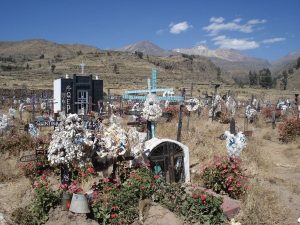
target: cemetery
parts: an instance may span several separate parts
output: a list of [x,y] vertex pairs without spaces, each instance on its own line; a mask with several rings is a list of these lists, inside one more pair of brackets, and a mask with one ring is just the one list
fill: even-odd
[[[233,224],[267,224],[266,221],[277,221],[273,224],[285,224],[295,222],[300,215],[299,168],[299,158],[300,134],[300,98],[298,93],[288,93],[284,99],[268,98],[259,94],[241,93],[223,88],[222,84],[214,83],[210,84],[210,93],[187,94],[187,90],[183,86],[179,91],[172,87],[161,86],[157,79],[159,72],[154,66],[151,71],[145,71],[148,75],[143,89],[135,90],[126,90],[120,95],[115,95],[110,91],[105,94],[106,84],[97,76],[85,74],[84,68],[85,64],[81,62],[81,74],[68,75],[53,81],[53,92],[22,93],[17,96],[3,91],[0,112],[0,207],[6,210],[0,215],[7,224],[35,225],[70,224]],[[279,188],[282,192],[279,199],[275,193]]]

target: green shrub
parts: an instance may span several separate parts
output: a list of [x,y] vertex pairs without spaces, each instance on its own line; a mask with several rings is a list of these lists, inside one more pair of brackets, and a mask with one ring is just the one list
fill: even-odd
[[211,189],[217,193],[221,193],[222,194],[227,193],[231,197],[237,199],[241,198],[245,194],[246,190],[247,180],[245,176],[241,167],[241,160],[237,158],[219,157],[215,157],[215,159],[203,168],[201,175],[203,181],[206,187]]

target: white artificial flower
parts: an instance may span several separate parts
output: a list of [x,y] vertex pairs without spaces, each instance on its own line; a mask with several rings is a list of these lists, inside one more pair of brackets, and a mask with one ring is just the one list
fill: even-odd
[[245,135],[241,132],[237,133],[236,135],[232,134],[228,131],[225,131],[226,142],[226,146],[229,157],[239,157],[242,151],[246,146],[247,145]]
[[199,100],[196,98],[192,98],[194,99],[190,99],[185,101],[186,103],[186,107],[189,112],[194,111],[196,111],[199,107]]
[[157,99],[155,95],[151,94],[150,93],[147,97],[146,102],[145,100],[144,107],[142,113],[142,117],[147,120],[150,121],[155,121],[159,119],[162,115],[162,110]]

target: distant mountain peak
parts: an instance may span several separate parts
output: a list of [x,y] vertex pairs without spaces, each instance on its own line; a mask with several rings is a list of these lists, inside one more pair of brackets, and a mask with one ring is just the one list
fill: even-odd
[[135,52],[137,51],[145,53],[143,54],[158,56],[163,56],[170,55],[170,52],[161,48],[157,45],[147,40],[143,40],[145,41],[142,41],[128,45],[117,50],[121,51],[130,52]]

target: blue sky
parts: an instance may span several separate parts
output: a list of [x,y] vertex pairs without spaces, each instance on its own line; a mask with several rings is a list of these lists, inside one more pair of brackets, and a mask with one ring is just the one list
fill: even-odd
[[166,49],[185,47],[192,47],[198,44],[204,44],[211,48],[232,48],[237,49],[251,56],[273,60],[294,51],[300,51],[300,12],[300,0],[206,0],[119,0],[88,0],[84,1],[72,0],[5,0],[1,2],[0,25],[0,41],[13,41],[37,38],[41,38],[60,43],[79,43],[93,45],[103,49],[120,47],[143,40],[148,40]]

